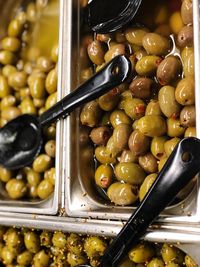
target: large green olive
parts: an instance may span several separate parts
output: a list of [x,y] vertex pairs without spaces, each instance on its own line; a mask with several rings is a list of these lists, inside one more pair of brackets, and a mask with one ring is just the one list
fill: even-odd
[[106,111],[110,111],[114,109],[117,105],[119,101],[120,98],[119,91],[118,89],[113,89],[111,90],[107,93],[99,97],[98,102],[99,105],[102,110]]
[[101,115],[101,110],[97,102],[96,101],[92,101],[88,103],[83,107],[83,108],[80,115],[80,119],[82,124],[85,125],[90,126],[88,127],[93,127],[97,125]]
[[2,48],[5,50],[12,51],[10,52],[15,52],[19,50],[21,45],[20,40],[18,38],[14,37],[5,37],[2,41]]
[[149,149],[150,145],[150,138],[147,136],[146,136],[138,130],[134,130],[131,134],[128,141],[129,148],[136,156],[140,156],[145,154]]
[[155,74],[158,67],[162,60],[162,58],[158,56],[153,55],[143,56],[140,60],[137,61],[135,68],[137,73],[142,76],[150,76]]
[[138,158],[132,151],[128,150],[123,150],[120,156],[119,161],[119,162],[123,163],[121,162],[132,162],[136,163],[138,162]]
[[10,264],[12,264],[12,262],[13,262],[16,255],[15,254],[14,250],[7,249],[9,248],[6,246],[5,245],[2,249],[1,253],[1,257],[3,262],[6,266]]
[[153,155],[153,154],[149,152],[150,153],[148,153],[144,155],[139,157],[139,165],[143,168],[146,173],[154,173],[158,171],[158,165],[157,160]]
[[117,205],[129,205],[135,203],[138,199],[138,188],[134,186],[127,183],[124,183],[116,182],[112,184],[111,184],[107,191],[108,196],[111,201],[112,202]]
[[54,246],[61,248],[65,248],[65,247],[67,243],[66,235],[63,233],[59,231],[55,231],[53,235],[52,242]]
[[127,98],[124,103],[124,108],[125,112],[130,118],[134,119],[138,119],[142,117],[145,113],[146,105],[144,101],[138,98]]
[[183,78],[178,84],[175,90],[175,97],[177,102],[182,105],[193,105],[195,102],[195,88],[194,79],[192,76],[188,76],[190,77]]
[[19,199],[25,196],[27,191],[27,188],[25,182],[21,180],[19,180],[15,178],[13,178],[8,181],[6,185],[6,189],[10,198],[15,199]]
[[35,172],[39,172],[40,173],[45,171],[50,168],[52,164],[52,160],[51,157],[46,154],[41,154],[34,160],[33,165],[33,169]]
[[91,237],[87,237],[84,242],[84,249],[88,257],[93,258],[101,256],[103,256],[104,253],[107,247],[107,245],[104,239],[99,237],[93,236],[89,236]]
[[103,188],[108,188],[110,185],[112,181],[113,177],[113,170],[111,166],[109,165],[101,165],[96,169],[95,174],[95,181],[97,185]]
[[178,115],[181,109],[181,108],[180,104],[176,101],[175,96],[175,88],[171,86],[163,86],[159,91],[158,97],[159,103],[161,110],[165,116],[169,118],[173,116],[177,116],[177,113]]
[[46,253],[44,252],[46,251],[42,250],[37,253],[35,255],[33,259],[33,261],[34,267],[48,267],[49,265],[50,260],[50,256]]
[[106,147],[104,146],[98,146],[95,150],[95,156],[98,161],[103,164],[114,164],[116,162],[116,158],[114,157],[108,152]]
[[29,231],[24,234],[24,242],[26,249],[32,253],[37,253],[40,249],[40,241],[39,236],[35,233],[37,232]]
[[164,156],[165,156],[164,145],[167,139],[167,137],[165,136],[162,136],[158,137],[154,137],[151,142],[151,152],[155,158],[160,159]]
[[192,47],[185,47],[182,52],[181,55],[181,57],[183,65],[183,69],[185,77],[192,76],[194,76],[194,48]]
[[146,108],[145,115],[162,115],[162,112],[160,108],[159,101],[155,100],[151,100],[148,104]]
[[164,150],[167,157],[169,157],[172,152],[176,146],[180,141],[180,138],[176,137],[172,138],[171,139],[166,141],[164,144]]
[[167,130],[166,123],[164,119],[161,116],[157,115],[145,115],[145,116],[141,118],[138,120],[137,129],[145,135],[148,136],[153,137],[157,136],[161,136],[165,134]]
[[125,45],[123,44],[116,44],[112,46],[111,46],[109,50],[105,53],[104,58],[105,62],[108,62],[116,56],[119,55],[124,55],[126,51],[125,50]]
[[90,59],[94,64],[99,65],[103,64],[104,62],[105,48],[103,43],[99,41],[95,40],[89,44],[87,48],[88,55]]
[[114,136],[111,136],[108,141],[106,145],[106,149],[107,153],[111,156],[109,157],[115,157],[119,155],[122,149],[120,149],[113,137]]
[[129,116],[127,116],[127,114],[122,110],[115,109],[110,115],[110,121],[112,125],[114,128],[120,124],[122,123],[125,124],[131,124],[131,120]]
[[124,182],[128,183],[132,185],[141,185],[144,180],[146,175],[142,168],[141,168],[139,164],[135,163],[128,162],[124,162],[122,163],[118,163],[115,167],[115,174],[118,181]]
[[135,246],[129,251],[129,257],[133,262],[138,263],[145,263],[151,260],[155,253],[154,249],[150,244],[146,243],[140,243]]
[[148,175],[143,182],[139,190],[139,200],[142,201],[152,185],[155,180],[157,176],[157,174],[155,173],[151,173],[153,174]]
[[37,192],[38,196],[42,199],[46,199],[47,198],[52,194],[54,190],[54,186],[49,179],[44,179],[46,180],[42,180],[38,186],[37,188]]
[[180,137],[184,135],[185,129],[182,125],[180,119],[176,119],[171,118],[167,119],[167,135],[171,137]]
[[166,55],[170,50],[171,46],[170,39],[167,38],[163,36],[156,33],[146,33],[148,34],[144,35],[142,42],[143,46],[147,52],[149,54],[161,56],[162,55]]
[[114,128],[113,135],[113,141],[115,145],[115,147],[121,151],[127,147],[128,146],[128,142],[131,131],[131,127],[130,125],[121,123],[122,124],[120,124]]
[[157,79],[161,85],[168,85],[175,81],[180,77],[182,69],[182,65],[180,60],[178,57],[174,56],[168,56],[160,63],[157,69],[157,74],[156,72]]
[[86,259],[88,258],[83,255],[78,255],[72,252],[68,252],[67,255],[67,262],[71,265],[69,266],[74,267],[78,265],[86,264],[88,260]]
[[33,255],[30,251],[26,250],[25,251],[18,255],[17,258],[17,262],[18,264],[23,266],[24,265],[26,266],[31,264],[33,257]]
[[67,241],[67,249],[71,252],[76,253],[74,254],[78,255],[82,254],[84,249],[83,244],[83,240],[80,235],[73,233],[72,233],[68,236]]
[[161,254],[163,259],[165,263],[165,264],[170,262],[172,261],[179,264],[183,264],[184,258],[184,253],[182,251],[175,247],[166,243],[164,243],[161,250]]
[[137,27],[132,27],[128,28],[125,32],[125,36],[128,42],[135,45],[142,46],[142,42],[143,38],[149,31],[147,28]]

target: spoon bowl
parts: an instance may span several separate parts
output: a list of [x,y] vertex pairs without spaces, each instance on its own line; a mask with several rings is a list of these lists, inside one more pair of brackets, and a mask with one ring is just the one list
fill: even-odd
[[119,29],[131,21],[136,14],[141,4],[142,0],[91,0],[88,2],[87,9],[87,17],[90,28],[94,31],[98,33],[106,33],[115,31]]
[[103,68],[87,81],[46,111],[39,117],[29,114],[22,115],[9,122],[3,127],[0,130],[0,164],[9,169],[17,169],[29,165],[39,153],[42,146],[42,128],[50,123],[55,122],[61,118],[64,118],[72,112],[76,108],[87,102],[95,99],[124,82],[129,76],[131,72],[131,63],[123,54],[114,58]]

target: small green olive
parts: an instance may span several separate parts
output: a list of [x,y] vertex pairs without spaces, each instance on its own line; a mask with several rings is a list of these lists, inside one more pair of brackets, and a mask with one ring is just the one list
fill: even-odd
[[56,69],[52,69],[47,75],[45,82],[45,86],[46,90],[49,94],[51,94],[57,91],[57,83],[58,79],[57,77],[57,73]]
[[60,248],[64,248],[66,246],[67,242],[66,235],[63,233],[59,231],[55,231],[53,235],[52,240],[53,245]]
[[148,33],[143,37],[142,42],[143,46],[147,52],[149,54],[161,56],[161,55],[165,55],[170,51],[171,47],[170,39],[167,38],[163,36],[156,33]]
[[55,140],[49,140],[45,145],[45,151],[47,155],[53,158],[55,158],[56,148],[56,144]]
[[133,262],[138,263],[145,263],[151,260],[155,253],[154,249],[153,248],[150,244],[146,243],[140,243],[135,246],[129,251],[129,257]]
[[42,180],[38,186],[37,191],[38,196],[42,199],[46,199],[53,193],[54,189],[54,187],[52,183],[47,179],[43,180]]
[[24,265],[26,266],[31,264],[33,258],[33,254],[29,251],[27,250],[23,252],[17,256],[17,263],[20,265]]
[[15,199],[19,199],[25,196],[26,192],[27,192],[27,188],[25,183],[24,181],[13,178],[8,181],[6,185],[6,189],[10,198]]
[[86,253],[89,258],[93,258],[98,257],[103,255],[107,247],[106,241],[102,238],[94,236],[89,236],[91,237],[87,237],[84,242],[84,248]]
[[40,249],[40,241],[39,237],[36,232],[30,231],[29,231],[24,234],[24,242],[26,249],[32,253],[37,253]]
[[155,74],[158,67],[162,60],[162,58],[158,56],[154,55],[148,55],[141,58],[141,59],[137,61],[135,68],[137,73],[142,76],[150,76]]
[[46,154],[41,154],[34,160],[33,165],[33,169],[35,172],[39,172],[40,173],[44,172],[50,168],[52,164],[52,160],[51,157]]
[[114,176],[112,167],[109,165],[101,165],[96,169],[95,174],[95,181],[97,185],[103,188],[108,188],[110,185],[112,181],[113,177]]
[[18,38],[14,37],[5,37],[2,41],[2,47],[3,49],[11,52],[15,52],[19,50],[21,45],[20,40]]
[[131,118],[136,120],[137,119],[141,118],[145,113],[146,105],[144,101],[138,98],[127,98],[124,103],[124,109],[126,114]]
[[35,255],[33,259],[33,263],[34,267],[49,267],[50,257],[44,250],[42,250],[37,253]]
[[136,156],[140,156],[145,154],[149,149],[150,145],[150,138],[147,136],[146,136],[138,130],[134,130],[131,134],[128,140],[128,144],[130,151],[132,151]]
[[167,118],[167,135],[171,137],[180,137],[184,135],[185,129],[183,125],[182,127],[182,122],[178,119],[169,118],[168,120]]

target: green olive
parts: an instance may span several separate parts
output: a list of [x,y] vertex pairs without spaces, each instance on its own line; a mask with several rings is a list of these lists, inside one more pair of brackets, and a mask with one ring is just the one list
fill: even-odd
[[105,94],[99,97],[98,102],[99,105],[102,110],[106,111],[110,111],[114,109],[117,105],[118,103],[120,98],[119,91],[118,89],[112,89],[112,90]]
[[156,73],[157,79],[161,85],[168,85],[176,81],[180,77],[182,69],[182,65],[180,60],[178,57],[174,56],[168,56],[161,62],[157,69],[157,75]]
[[151,94],[152,94],[153,80],[149,78],[145,77],[140,77],[135,79],[130,83],[129,89],[132,93],[134,97],[143,99],[150,98]]
[[159,136],[161,137],[154,137],[151,142],[151,152],[155,158],[160,159],[165,156],[164,145],[167,139],[167,137],[163,136]]
[[60,248],[64,248],[66,246],[67,242],[66,235],[63,233],[59,231],[55,231],[53,235],[52,241],[53,245]]
[[80,115],[80,120],[82,124],[82,125],[86,125],[90,127],[93,127],[97,125],[101,115],[101,110],[97,102],[96,101],[92,101],[88,103],[83,107],[83,108]]
[[24,25],[19,20],[15,19],[11,21],[8,26],[8,36],[13,37],[19,37],[21,35],[23,28]]
[[26,266],[31,264],[33,257],[33,255],[30,251],[26,250],[25,251],[18,255],[17,258],[17,263],[20,265],[24,265]]
[[53,63],[50,58],[43,56],[42,56],[38,58],[36,63],[36,67],[43,72],[49,72],[53,67]]
[[51,94],[57,91],[57,82],[58,80],[57,73],[56,69],[52,69],[47,75],[45,82],[45,86],[46,90],[49,94]]
[[175,97],[177,102],[182,105],[193,105],[195,102],[195,88],[194,79],[192,76],[188,76],[190,77],[183,78],[178,84],[175,91]]
[[44,250],[42,250],[40,251],[34,255],[33,259],[33,263],[34,267],[49,267],[50,257],[48,254],[46,254]]
[[11,93],[11,89],[9,85],[8,86],[8,82],[7,79],[2,75],[0,75],[0,98],[3,98],[7,96]]
[[2,110],[7,107],[10,106],[15,106],[16,104],[16,97],[12,95],[8,95],[4,97],[1,102],[1,110]]
[[128,162],[124,162],[122,163],[118,163],[115,167],[115,174],[118,181],[124,182],[128,183],[132,185],[141,185],[144,180],[146,175],[142,168],[141,168],[139,164],[135,163]]
[[159,101],[155,100],[151,100],[147,105],[145,113],[145,115],[162,115],[162,112],[160,108]]
[[55,44],[52,49],[51,52],[51,58],[53,62],[57,63],[58,59],[58,44]]
[[128,42],[135,45],[142,46],[142,41],[144,36],[148,33],[148,29],[139,27],[132,27],[128,28],[125,32],[125,36]]
[[182,0],[181,13],[181,17],[183,21],[183,22],[185,25],[190,24],[194,23],[193,22],[193,8],[192,1],[190,0],[184,0],[183,2]]
[[150,76],[155,74],[158,67],[162,60],[162,58],[158,56],[154,55],[148,55],[141,58],[141,59],[137,61],[135,68],[137,73],[142,76]]
[[25,196],[26,192],[27,192],[27,188],[25,183],[24,181],[13,178],[8,181],[6,185],[6,189],[10,198],[15,199],[19,199]]
[[110,115],[110,121],[112,125],[114,128],[120,124],[122,123],[125,124],[131,124],[131,120],[130,118],[123,110],[115,109]]
[[159,91],[158,97],[159,103],[161,110],[165,116],[169,118],[173,116],[177,116],[177,113],[178,115],[181,109],[181,108],[180,104],[176,101],[175,96],[175,88],[171,86],[163,86]]
[[140,243],[135,246],[129,251],[129,257],[133,262],[138,263],[145,263],[151,260],[155,253],[154,249],[153,248],[150,244],[146,243]]
[[32,253],[37,253],[40,249],[40,241],[39,237],[36,232],[30,231],[29,231],[24,234],[24,242],[26,249]]
[[37,187],[36,185],[28,185],[28,197],[32,198],[35,199],[33,198],[38,198]]
[[19,116],[20,115],[21,115],[20,109],[16,107],[10,106],[6,107],[2,110],[1,116],[2,118],[7,120],[8,121],[9,121]]
[[15,254],[13,250],[8,249],[7,245],[6,247],[5,245],[2,249],[1,253],[1,257],[3,261],[4,264],[7,265],[12,264],[12,262],[13,262],[16,255]]
[[6,50],[2,50],[1,52],[0,50],[0,63],[4,65],[11,65],[15,63],[16,61],[16,55],[12,52]]
[[136,120],[137,119],[141,118],[145,113],[146,105],[144,101],[138,98],[128,98],[125,100],[124,107],[125,113],[131,118]]
[[34,105],[33,100],[29,97],[24,98],[21,102],[20,107],[22,115],[23,114],[32,114],[36,115],[37,114],[37,110]]
[[168,158],[166,157],[162,157],[164,158],[161,158],[158,164],[158,171],[160,172],[163,167],[165,164]]
[[0,167],[0,179],[1,181],[6,183],[7,182],[13,177],[13,172],[12,171],[5,168],[1,166]]
[[56,172],[55,167],[50,168],[49,170],[45,171],[44,176],[44,178],[49,180],[49,182],[53,185],[55,185],[56,176]]
[[67,261],[70,265],[70,266],[74,267],[78,265],[85,264],[86,264],[88,260],[86,259],[88,258],[83,255],[78,255],[72,252],[68,252],[67,255]]
[[43,78],[41,77],[37,77],[36,75],[35,79],[30,82],[29,83],[30,93],[33,98],[37,98],[41,99],[42,97],[42,100],[45,96],[46,91],[45,90],[45,82]]
[[122,124],[120,124],[114,128],[113,135],[112,134],[113,141],[115,145],[116,148],[120,151],[121,151],[127,147],[129,138],[131,131],[131,127],[130,125],[121,123]]
[[46,140],[55,139],[56,135],[56,129],[55,124],[51,124],[50,126],[45,129],[45,137],[48,139]]
[[23,243],[22,237],[20,233],[21,232],[15,229],[12,230],[14,231],[12,231],[7,234],[6,241],[6,245],[9,250],[16,249],[16,251],[20,251],[19,250],[21,247]]
[[99,186],[103,188],[108,188],[110,185],[112,181],[113,177],[113,170],[111,166],[109,165],[104,165],[106,164],[102,165],[101,165],[96,169],[95,174],[95,183]]
[[53,193],[54,189],[54,185],[47,179],[43,180],[42,180],[38,186],[37,191],[38,196],[42,199],[46,199]]
[[143,169],[146,173],[156,173],[158,170],[158,165],[156,157],[155,158],[151,152],[148,153],[144,155],[139,157],[139,164]]
[[149,190],[154,182],[157,176],[157,174],[155,173],[153,173],[147,176],[146,177],[141,186],[139,190],[139,200],[142,201]]
[[149,54],[161,56],[165,55],[170,51],[171,47],[170,39],[167,38],[163,36],[156,33],[148,33],[143,37],[142,42],[143,46],[147,52]]
[[19,90],[19,88],[25,87],[27,83],[27,74],[23,71],[17,71],[12,73],[11,73],[9,77],[8,78],[8,84],[12,87],[17,90]]
[[82,254],[84,249],[83,244],[83,240],[78,234],[72,233],[68,236],[67,241],[67,249],[71,252],[76,253],[74,254],[78,255]]
[[165,267],[166,266],[163,261],[162,259],[157,258],[153,258],[147,265],[147,267]]
[[30,97],[30,89],[27,87],[19,89],[19,92],[21,100],[25,99],[26,98]]
[[183,64],[183,69],[185,77],[192,76],[194,76],[194,48],[192,47],[185,47],[182,52],[181,55],[182,60]]
[[138,158],[132,151],[128,150],[123,150],[120,156],[119,161],[120,163],[127,162],[131,162],[136,163],[138,162]]
[[128,140],[128,144],[130,151],[132,151],[136,156],[140,156],[145,154],[149,149],[150,145],[150,138],[147,136],[146,136],[138,130],[134,130],[131,134]]
[[112,158],[114,158],[119,155],[123,148],[121,149],[116,142],[113,136],[111,136],[108,141],[106,145],[106,153]]
[[184,260],[184,253],[180,250],[173,246],[166,243],[164,243],[161,250],[161,254],[163,259],[165,263],[165,264],[170,262],[172,261],[179,264],[183,264]]
[[180,137],[184,135],[185,129],[183,125],[182,127],[182,122],[178,119],[169,118],[168,120],[167,118],[167,135],[171,137]]
[[17,71],[17,68],[15,66],[11,65],[6,65],[2,68],[2,72],[3,76],[6,76],[4,77],[9,78],[9,76],[13,73]]
[[107,194],[109,198],[114,204],[122,206],[129,205],[135,203],[138,199],[138,191],[137,187],[134,186],[127,183],[124,183],[116,182],[112,184],[111,184],[107,191]]
[[50,168],[52,164],[52,160],[51,157],[46,154],[41,154],[34,160],[33,165],[33,169],[35,172],[39,172],[40,173],[44,172]]
[[116,56],[119,55],[124,55],[126,51],[125,50],[125,45],[123,44],[116,44],[112,46],[111,46],[109,50],[105,53],[104,58],[105,62],[108,62]]
[[196,127],[188,127],[185,131],[184,137],[196,137]]
[[99,41],[95,40],[89,44],[87,48],[88,55],[90,59],[94,64],[99,65],[103,64],[104,62],[105,48],[103,43]]
[[40,242],[41,246],[50,247],[52,244],[52,233],[48,231],[45,230],[44,229],[40,235]]
[[176,146],[180,141],[180,138],[176,137],[175,137],[171,139],[166,141],[164,144],[164,150],[167,157],[169,157],[172,152]]
[[45,153],[49,156],[53,158],[55,158],[56,148],[56,144],[55,140],[49,140],[45,145]]
[[2,47],[3,49],[11,52],[15,52],[19,50],[21,45],[20,40],[18,38],[14,37],[5,37],[2,41]]
[[186,267],[197,267],[198,266],[192,258],[188,255],[186,255],[185,258],[185,263]]
[[88,257],[91,258],[102,256],[103,256],[104,253],[107,247],[107,245],[104,239],[99,237],[93,236],[89,236],[91,237],[87,237],[84,242],[84,249]]
[[138,130],[144,134],[144,135],[152,137],[161,136],[165,134],[167,130],[166,123],[164,119],[160,116],[158,115],[145,115],[145,116],[139,119],[137,125]]
[[180,122],[182,126],[189,127],[195,127],[196,123],[196,113],[195,106],[191,105],[192,106],[186,106],[181,110],[180,117]]
[[40,173],[37,172],[32,169],[29,169],[26,174],[26,176],[27,180],[30,185],[36,186],[40,183],[41,179],[42,178]]
[[57,103],[57,92],[55,92],[53,93],[47,97],[45,104],[45,108],[48,109]]

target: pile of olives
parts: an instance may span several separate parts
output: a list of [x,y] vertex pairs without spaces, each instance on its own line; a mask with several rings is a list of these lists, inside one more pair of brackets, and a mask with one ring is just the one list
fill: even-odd
[[[43,56],[39,48],[31,46],[31,34],[34,28],[35,24],[39,18],[42,11],[49,2],[38,0],[35,2],[30,2],[23,11],[20,7],[16,12],[16,16],[9,22],[6,35],[0,42],[1,46],[0,55],[0,127],[4,126],[7,122],[22,114],[30,114],[39,115],[56,103],[57,99],[57,72],[58,50],[58,44],[52,47],[50,56]],[[30,199],[45,199],[49,197],[54,190],[55,180],[55,152],[56,148],[55,139],[56,129],[54,123],[44,130],[44,146],[40,155],[36,158],[31,166],[15,171],[8,170],[0,165],[0,180],[5,188],[9,198],[14,199],[19,199],[23,198]]]
[[[108,238],[93,236],[80,235],[72,233],[64,233],[59,231],[51,232],[45,230],[41,231],[37,230],[2,227],[0,229],[0,264],[7,267],[23,267],[27,266],[42,267],[62,267],[75,266],[79,264],[85,264],[89,263],[93,267],[99,266],[100,260],[109,244],[112,240]],[[187,255],[179,249],[172,245],[166,243],[162,244],[156,244],[145,242],[140,242],[131,249],[126,257],[122,262],[119,267],[180,267],[178,266],[194,267],[198,266],[189,255]]]
[[96,100],[88,103],[82,108],[80,115],[80,123],[90,129],[90,138],[94,146],[95,159],[97,163],[94,178],[96,185],[105,190],[111,202],[117,205],[131,205],[142,200],[169,156],[182,137],[196,136],[195,105],[194,65],[193,29],[192,0],[160,1],[151,1],[152,12],[149,12],[149,1],[143,1],[141,11],[135,19],[132,24],[112,34],[95,34],[95,36],[87,36],[84,41],[88,57],[88,64],[81,74],[83,81],[91,76],[94,70],[96,72],[117,55],[124,54],[130,59],[132,66],[132,74],[128,81],[113,89]]

